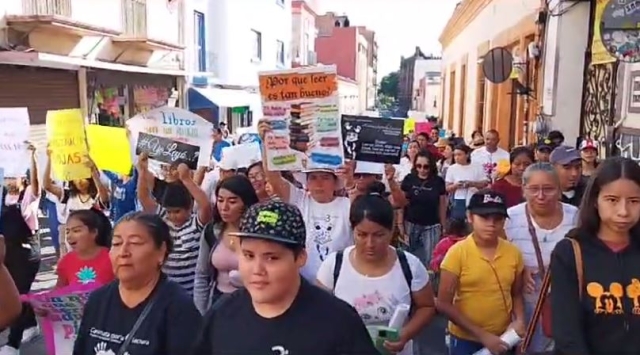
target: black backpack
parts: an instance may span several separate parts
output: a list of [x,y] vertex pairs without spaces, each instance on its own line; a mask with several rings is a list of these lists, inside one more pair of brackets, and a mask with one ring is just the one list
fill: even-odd
[[[411,295],[411,288],[413,276],[405,252],[399,249],[396,249],[397,258],[400,264],[401,269],[408,287]],[[344,255],[343,251],[338,251],[336,254],[335,263],[333,273],[333,288],[335,289],[342,265]],[[413,300],[412,298],[410,308],[410,314],[413,309]]]

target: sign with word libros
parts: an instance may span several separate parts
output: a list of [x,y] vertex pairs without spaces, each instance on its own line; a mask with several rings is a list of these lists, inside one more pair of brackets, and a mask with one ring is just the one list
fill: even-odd
[[146,152],[150,159],[156,160],[160,162],[172,165],[185,164],[194,171],[197,167],[200,154],[200,147],[193,145],[176,141],[171,139],[140,132],[138,136],[136,148],[136,156]]

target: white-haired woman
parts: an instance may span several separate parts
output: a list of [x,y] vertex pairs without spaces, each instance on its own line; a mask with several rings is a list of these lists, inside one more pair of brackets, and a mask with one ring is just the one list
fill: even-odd
[[[559,178],[553,166],[549,163],[539,162],[531,165],[524,171],[522,185],[525,201],[508,209],[509,218],[504,226],[507,239],[518,247],[522,253],[525,265],[525,312],[528,321],[532,318],[544,275],[549,265],[551,254],[556,244],[565,237],[569,230],[575,227],[575,222],[578,209],[571,205],[560,202],[561,191]],[[530,337],[530,341],[527,347],[527,352],[541,352],[552,349],[552,340],[542,333],[541,327],[538,323]]]

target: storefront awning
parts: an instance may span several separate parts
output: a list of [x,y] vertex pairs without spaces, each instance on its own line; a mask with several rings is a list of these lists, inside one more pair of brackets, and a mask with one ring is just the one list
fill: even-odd
[[0,53],[0,64],[8,64],[43,67],[57,69],[76,70],[82,67],[128,72],[175,76],[188,76],[189,73],[181,70],[177,70],[130,65],[105,62],[45,53],[29,52],[6,51]]
[[[256,94],[243,90],[238,90],[214,88],[190,88],[189,102],[190,102],[189,106],[192,106],[193,97],[198,95],[219,107],[233,108],[236,107],[247,107],[252,106],[252,103],[256,101]],[[192,93],[198,94],[194,96]],[[196,106],[202,106],[201,104]]]

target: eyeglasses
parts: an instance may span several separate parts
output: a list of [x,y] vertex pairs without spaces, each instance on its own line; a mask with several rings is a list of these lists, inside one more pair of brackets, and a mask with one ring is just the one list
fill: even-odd
[[538,196],[541,192],[543,196],[551,196],[557,193],[558,189],[555,187],[543,187],[531,186],[529,187],[525,187],[524,190],[528,195],[533,196]]
[[417,170],[429,170],[429,165],[425,164],[415,164],[414,167]]

